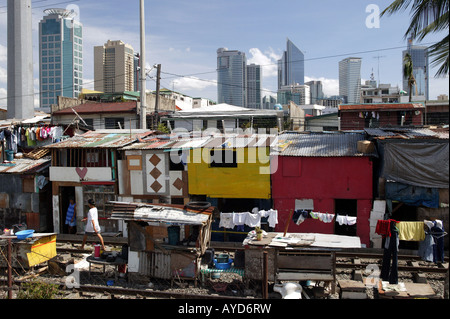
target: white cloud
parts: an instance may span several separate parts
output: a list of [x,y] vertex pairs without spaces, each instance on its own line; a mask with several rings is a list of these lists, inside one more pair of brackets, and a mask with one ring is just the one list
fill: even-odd
[[0,67],[0,84],[6,84],[7,82],[7,69],[6,69],[1,66]]
[[6,62],[7,60],[7,47],[0,44],[0,62]]
[[218,86],[217,85],[217,81],[215,80],[208,80],[200,79],[196,77],[183,77],[172,81],[170,83],[175,90],[176,91],[180,92],[196,90],[203,90],[209,88]]
[[339,80],[337,79],[330,79],[322,77],[317,77],[319,78],[305,76],[305,82],[314,81],[322,81],[323,93],[327,96],[339,95]]
[[256,48],[252,48],[248,51],[252,56],[247,60],[247,64],[251,64],[253,63],[262,67],[262,75],[264,78],[271,77],[277,77],[277,62],[281,57],[274,52],[272,48],[270,48],[263,53],[260,49]]
[[5,88],[1,88],[0,86],[0,106],[6,106],[7,104],[7,90]]
[[440,78],[430,77],[429,83],[430,87],[429,94],[429,99],[432,100],[436,100],[438,95],[444,94],[449,95],[449,77],[447,76],[444,78]]

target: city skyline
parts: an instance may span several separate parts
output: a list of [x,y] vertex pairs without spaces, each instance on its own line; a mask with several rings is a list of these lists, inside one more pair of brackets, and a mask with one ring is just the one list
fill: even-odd
[[[161,86],[195,97],[199,96],[217,100],[216,49],[222,47],[241,51],[246,54],[248,64],[254,63],[262,67],[262,97],[266,95],[276,96],[277,86],[277,63],[285,49],[287,37],[305,54],[305,81],[322,80],[324,95],[338,95],[338,64],[340,60],[355,55],[362,58],[361,75],[362,81],[369,79],[372,69],[381,82],[402,87],[402,51],[406,49],[407,42],[403,35],[409,23],[409,12],[400,13],[392,17],[384,17],[379,20],[379,27],[372,28],[366,23],[372,13],[367,10],[369,4],[376,4],[381,11],[393,1],[346,1],[337,3],[327,0],[319,5],[311,1],[299,3],[283,0],[275,3],[264,1],[229,2],[225,4],[215,1],[196,1],[186,2],[170,0],[162,3],[146,3],[146,53],[147,68],[151,69],[154,64],[160,63],[162,67]],[[105,1],[90,2],[80,0],[63,3],[55,6],[76,10],[83,27],[84,88],[94,88],[94,69],[93,46],[104,44],[108,40],[120,40],[133,46],[136,52],[140,52],[139,39],[139,1],[127,3],[116,1]],[[35,99],[39,97],[38,37],[38,23],[44,15],[43,10],[53,7],[58,1],[33,1],[33,52]],[[0,92],[0,106],[6,105],[6,46],[6,0],[1,0],[0,5]],[[441,94],[448,94],[448,77],[434,79],[435,67],[430,70],[430,100]],[[419,45],[429,45],[441,39],[442,35],[437,34],[426,38]],[[147,90],[155,89],[154,68],[147,82]],[[244,13],[253,8],[251,16]]]

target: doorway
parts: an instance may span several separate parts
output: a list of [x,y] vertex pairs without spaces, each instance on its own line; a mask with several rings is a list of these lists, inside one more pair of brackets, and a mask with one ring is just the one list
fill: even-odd
[[[66,186],[62,187],[61,185],[60,190],[60,209],[61,207],[60,214],[60,228],[63,234],[69,234],[69,230],[68,225],[65,224],[67,210],[69,206],[69,200],[72,199],[75,201],[75,187],[71,186]],[[76,229],[75,232],[76,234]]]
[[340,225],[336,219],[338,215],[353,217],[357,217],[357,200],[353,199],[335,199],[335,234],[338,235],[352,236],[356,236],[357,232],[357,223],[353,225],[346,225],[344,224]]

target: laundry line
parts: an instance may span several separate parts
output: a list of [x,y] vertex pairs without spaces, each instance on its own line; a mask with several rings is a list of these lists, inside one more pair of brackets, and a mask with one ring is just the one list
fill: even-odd
[[219,226],[228,229],[233,229],[237,226],[242,229],[244,225],[251,227],[261,227],[261,218],[266,218],[270,228],[271,227],[275,227],[278,222],[278,211],[273,209],[265,210],[259,210],[255,208],[250,212],[230,212],[232,213],[222,212],[220,214],[220,219]]

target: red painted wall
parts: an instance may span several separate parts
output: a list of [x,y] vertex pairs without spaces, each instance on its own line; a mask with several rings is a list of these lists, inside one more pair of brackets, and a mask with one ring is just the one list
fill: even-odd
[[283,232],[289,220],[288,232],[334,234],[334,222],[326,223],[310,218],[298,225],[288,218],[291,209],[295,208],[295,199],[314,199],[314,211],[334,213],[334,199],[357,199],[357,235],[361,238],[361,242],[369,247],[370,241],[369,235],[370,229],[369,222],[370,212],[372,208],[372,163],[368,157],[298,157],[278,156],[278,168],[271,175],[274,209],[278,209],[278,223],[274,231]]
[[[365,124],[365,119],[360,117],[360,112],[352,111],[345,111],[341,112],[340,120],[341,130],[361,130],[368,126]],[[391,125],[392,126],[400,126],[398,115],[398,113],[402,113],[402,111],[376,111],[379,115],[379,121],[378,126],[383,127]],[[423,114],[422,110],[419,114],[415,114],[415,110],[406,110],[405,121],[405,125],[423,125]]]

